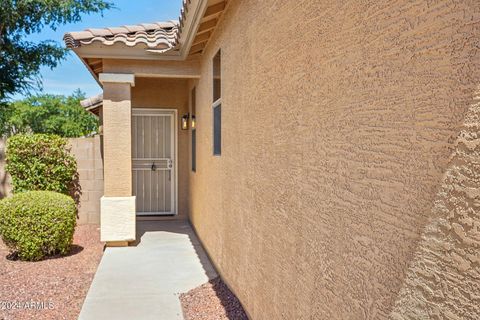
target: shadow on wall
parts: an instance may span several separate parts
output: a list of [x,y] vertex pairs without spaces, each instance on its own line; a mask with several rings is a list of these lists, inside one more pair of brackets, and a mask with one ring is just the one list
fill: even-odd
[[5,170],[5,149],[6,145],[4,139],[0,138],[0,199],[2,199],[11,193],[11,186],[10,179],[8,175]]
[[248,318],[242,307],[240,302],[237,297],[233,294],[223,281],[222,282],[220,278],[216,278],[209,281],[217,297],[220,301],[222,305],[225,309],[226,317],[232,320],[248,320]]
[[432,217],[424,229],[421,238],[390,316],[390,319],[439,319],[443,318],[460,319],[480,319],[480,299],[478,294],[480,290],[480,234],[480,88],[476,94],[471,105],[466,114],[464,122],[454,146],[454,150],[434,201]]

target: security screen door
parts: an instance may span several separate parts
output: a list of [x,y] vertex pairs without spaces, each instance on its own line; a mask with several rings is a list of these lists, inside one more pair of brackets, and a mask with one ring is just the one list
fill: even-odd
[[138,215],[167,215],[176,214],[175,201],[176,180],[175,171],[175,160],[176,156],[175,139],[175,111],[154,109],[132,109],[132,166],[133,174],[132,178],[133,188],[133,193],[136,197],[136,210]]

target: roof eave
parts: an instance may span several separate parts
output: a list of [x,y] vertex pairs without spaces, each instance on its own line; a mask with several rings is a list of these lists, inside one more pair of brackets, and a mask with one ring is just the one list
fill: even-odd
[[93,58],[104,59],[124,59],[147,60],[186,60],[189,56],[192,45],[203,17],[207,9],[209,0],[184,0],[183,8],[178,27],[177,46],[167,50],[160,50],[150,49],[140,46],[133,46],[131,47],[119,44],[108,46],[103,45],[100,43],[94,42],[88,45],[80,45],[72,39],[65,39],[66,45],[72,49],[95,79],[99,86],[103,88],[103,86],[100,82],[98,76],[86,60]]
[[87,46],[81,46],[73,49],[78,56],[82,58],[126,59],[151,60],[181,60],[182,58],[178,49],[173,48],[167,52],[158,53],[153,50],[141,46],[129,47],[121,44],[117,44],[110,46],[105,46],[100,43],[93,43]]
[[103,88],[103,86],[101,82],[100,82],[98,77],[95,73],[94,71],[88,63],[86,62],[85,57],[83,57],[79,54],[75,48],[73,49],[72,49],[79,58],[84,65],[100,87]]
[[[109,46],[105,46],[100,43],[94,42],[88,45],[77,45],[71,40],[65,40],[66,44],[81,58],[85,64],[84,58],[101,58],[124,59],[159,60],[184,60],[187,58],[201,20],[208,4],[208,0],[186,0],[190,3],[184,3],[184,10],[188,11],[182,14],[178,31],[178,45],[168,50],[157,51],[154,49],[150,49],[142,47],[129,47],[121,44]],[[89,68],[89,72],[94,72]]]
[[192,0],[190,4],[183,7],[187,10],[185,18],[180,20],[180,35],[178,41],[179,42],[180,54],[179,54],[182,60],[186,59],[188,55],[203,16],[207,8],[208,0]]

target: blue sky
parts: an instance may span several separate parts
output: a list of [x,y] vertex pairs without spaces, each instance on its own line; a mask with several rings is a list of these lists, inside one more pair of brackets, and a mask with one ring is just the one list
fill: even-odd
[[[105,12],[103,17],[99,14],[83,16],[82,21],[78,23],[61,26],[55,31],[48,28],[44,29],[41,33],[29,36],[26,40],[35,42],[43,40],[54,40],[64,46],[62,39],[64,34],[69,31],[78,31],[90,28],[98,28],[159,21],[174,20],[178,19],[182,1],[180,0],[132,0],[112,1],[117,8]],[[67,58],[56,68],[52,70],[45,68],[41,68],[41,74],[43,78],[43,88],[45,93],[61,94],[70,95],[75,89],[79,88],[89,96],[100,93],[101,89],[78,57],[72,51]],[[23,97],[20,95],[15,95],[15,100]]]

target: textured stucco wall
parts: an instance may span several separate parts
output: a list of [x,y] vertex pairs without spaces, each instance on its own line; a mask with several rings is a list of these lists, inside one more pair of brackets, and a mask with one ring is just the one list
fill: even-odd
[[[176,109],[177,113],[178,143],[178,212],[174,219],[187,219],[188,215],[189,153],[189,131],[179,130],[180,117],[188,112],[188,79],[139,77],[135,76],[135,86],[130,89],[127,84],[108,84],[104,85],[104,101],[111,105],[109,113],[104,104],[103,111],[104,133],[105,145],[107,146],[109,142],[113,145],[117,144],[122,150],[115,151],[114,156],[110,157],[111,165],[111,170],[107,173],[107,164],[105,175],[111,177],[105,182],[107,195],[115,196],[115,193],[126,196],[131,195],[131,149],[120,146],[126,146],[126,136],[129,130],[125,130],[124,123],[131,118],[131,108],[153,108]],[[130,72],[134,74],[145,73],[145,67],[143,62],[132,60],[114,60],[104,59],[104,72],[113,73]],[[112,123],[109,134],[107,131],[108,122]],[[109,91],[112,98],[106,95],[105,90]],[[112,189],[114,193],[107,193],[108,189]],[[114,130],[122,131],[115,134]],[[177,67],[178,62],[172,64]],[[150,219],[159,219],[157,216]],[[143,220],[151,218],[142,217]],[[128,122],[128,128],[132,125]],[[128,175],[125,170],[129,170]],[[105,157],[109,156],[105,153]]]
[[[479,318],[479,252],[478,133],[479,117],[475,110],[480,79],[480,1],[371,1],[355,2],[306,0],[300,1],[246,0],[231,2],[203,57],[200,80],[190,82],[197,85],[197,173],[190,173],[190,215],[197,232],[221,274],[240,299],[253,319],[378,319]],[[212,157],[212,59],[218,48],[222,48],[222,157]]]
[[102,115],[104,138],[103,144],[104,160],[104,195],[108,197],[127,197],[132,196],[132,174],[131,165],[132,161],[131,148],[131,85],[127,83],[107,83],[103,84],[103,102]]
[[463,127],[454,145],[455,150],[449,160],[449,165],[445,173],[434,201],[432,212],[422,232],[422,236],[395,304],[391,319],[480,319],[480,120],[480,90],[477,90],[475,99],[464,119]]
[[175,218],[183,219],[187,219],[188,215],[188,191],[189,164],[188,157],[189,151],[188,146],[189,140],[189,131],[181,130],[179,126],[182,115],[188,113],[188,80],[182,79],[139,78],[136,78],[136,85],[132,90],[132,108],[156,108],[177,109],[177,124],[178,140],[177,144],[178,148],[178,214]]

